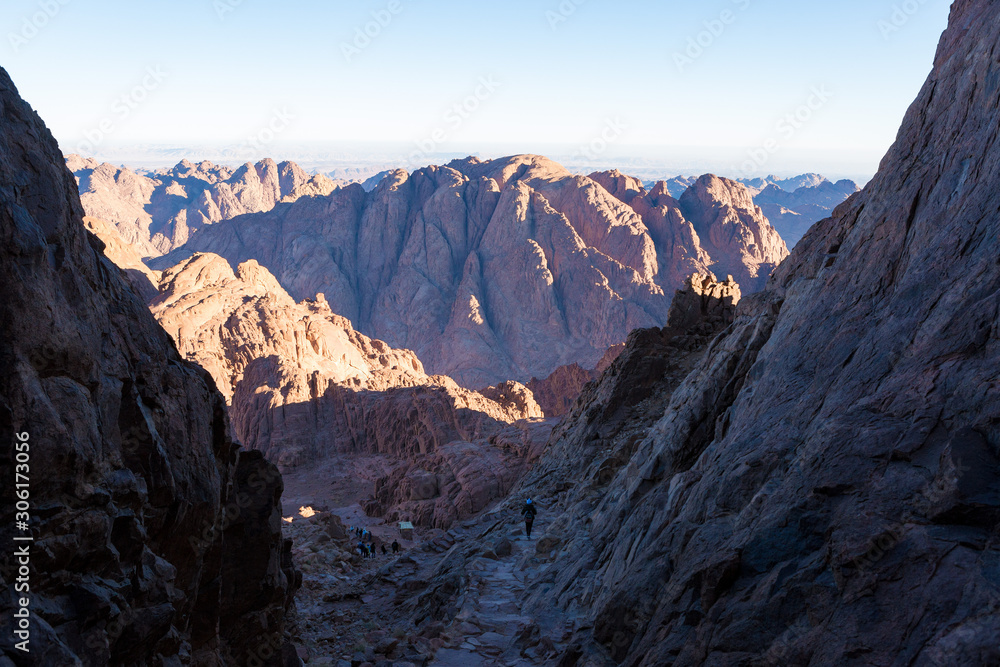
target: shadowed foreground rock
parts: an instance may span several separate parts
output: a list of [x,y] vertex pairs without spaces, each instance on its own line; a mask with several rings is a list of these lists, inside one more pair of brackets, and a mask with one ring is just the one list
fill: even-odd
[[103,243],[85,231],[79,195],[52,136],[0,69],[0,397],[1,469],[14,473],[13,433],[28,433],[31,518],[30,655],[13,648],[12,612],[15,608],[12,553],[14,519],[13,475],[4,481],[0,533],[1,664],[62,665],[298,664],[283,636],[284,615],[298,582],[280,529],[281,476],[259,453],[241,451],[231,438],[223,400],[206,371],[184,361],[123,274],[102,253]]
[[557,430],[544,457],[517,492],[537,497],[553,519],[540,539],[550,546],[554,564],[539,574],[525,604],[538,618],[557,610],[582,617],[574,646],[563,652],[560,665],[983,665],[1000,663],[1000,386],[1000,143],[996,142],[1000,118],[1000,3],[983,0],[956,1],[929,76],[873,182],[812,229],[777,270],[763,293],[743,298],[735,320],[677,389],[653,389],[665,409],[653,427],[637,429],[635,418],[619,419],[615,398],[644,383],[644,368],[625,368],[631,355],[658,357],[656,342],[636,340],[603,378],[595,399],[586,395]]
[[[625,350],[597,383],[591,384],[554,432],[547,449],[506,503],[485,517],[478,533],[452,547],[411,607],[415,624],[452,626],[472,617],[482,546],[520,531],[515,517],[526,496],[539,504],[532,553],[521,555],[517,617],[537,619],[537,626],[499,647],[504,656],[566,666],[895,665],[1000,665],[1000,386],[1000,142],[1000,3],[984,0],[956,1],[929,76],[874,180],[811,230],[774,274],[765,291],[741,299],[732,322],[704,348],[696,340],[688,356],[684,339],[653,329],[632,334]],[[693,317],[714,311],[714,301],[693,293],[686,298]]]

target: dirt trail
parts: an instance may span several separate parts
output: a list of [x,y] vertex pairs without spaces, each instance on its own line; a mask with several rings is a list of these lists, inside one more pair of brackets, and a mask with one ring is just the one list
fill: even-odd
[[[359,502],[371,493],[371,485],[360,472],[380,469],[379,459],[365,459],[330,461],[316,469],[295,471],[285,476],[285,502],[286,531],[294,541],[293,554],[304,576],[289,629],[309,667],[316,665],[391,667],[477,667],[541,665],[555,657],[572,632],[572,619],[550,618],[540,621],[521,612],[525,591],[545,580],[544,571],[552,565],[536,552],[537,539],[544,531],[544,520],[540,520],[530,541],[515,518],[489,514],[458,524],[448,531],[417,528],[412,541],[402,541],[402,554],[363,559],[353,550],[358,538],[337,539],[338,526],[362,526],[387,543],[399,537],[397,527],[364,515]],[[464,587],[446,624],[413,617],[413,601],[435,586],[443,563],[449,558],[461,562]],[[298,514],[301,506],[321,511],[308,518]]]

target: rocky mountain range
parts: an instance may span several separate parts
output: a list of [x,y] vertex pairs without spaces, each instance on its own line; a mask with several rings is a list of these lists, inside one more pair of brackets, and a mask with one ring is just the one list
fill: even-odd
[[202,227],[240,215],[271,210],[277,203],[292,201],[303,196],[330,194],[338,184],[324,175],[309,175],[293,162],[276,163],[269,159],[253,164],[248,163],[234,170],[205,161],[196,164],[183,160],[171,169],[142,173],[75,155],[68,155],[65,163],[77,178],[82,202],[88,215],[112,224],[126,242],[131,244],[141,257],[156,257],[182,245]]
[[815,185],[803,186],[793,191],[785,190],[775,184],[769,184],[754,196],[754,202],[761,208],[789,246],[794,247],[810,228],[818,221],[828,217],[837,206],[859,190],[858,186],[851,180],[840,180],[835,183],[825,180]]
[[403,512],[417,524],[447,528],[454,520],[471,516],[492,501],[505,496],[547,439],[551,425],[542,422],[542,411],[525,386],[510,382],[475,392],[460,387],[448,377],[426,375],[419,359],[409,350],[397,350],[354,331],[347,319],[333,313],[322,294],[296,304],[269,272],[251,259],[234,270],[219,255],[197,254],[162,274],[158,296],[151,302],[152,313],[177,343],[180,353],[210,372],[227,401],[237,436],[249,448],[260,451],[283,468],[313,466],[336,455],[388,455],[395,463],[378,488],[383,490],[368,509],[379,516]]
[[[771,175],[765,177],[736,179],[751,193],[754,204],[760,207],[765,215],[778,232],[789,248],[793,248],[812,225],[830,215],[834,208],[860,189],[855,182],[845,179],[833,183],[820,174],[808,173],[784,179]],[[664,181],[668,193],[675,198],[680,198],[697,179],[693,177],[678,176]],[[646,184],[647,189],[653,189],[657,184],[653,181]]]
[[214,252],[235,265],[253,258],[269,270],[296,300],[324,292],[333,312],[346,316],[358,331],[386,341],[391,347],[413,349],[431,373],[448,375],[466,387],[481,387],[504,381],[546,377],[559,367],[575,363],[593,369],[611,346],[621,343],[632,329],[665,323],[671,295],[691,273],[713,270],[732,276],[749,290],[758,289],[788,250],[741,184],[705,176],[679,202],[660,189],[633,199],[627,188],[642,185],[614,173],[574,176],[555,163],[534,155],[484,162],[474,158],[409,172],[395,171],[372,192],[353,186],[204,228],[183,247],[150,263],[164,269],[197,252]]
[[816,173],[805,173],[797,176],[783,179],[775,175],[770,175],[763,177],[736,179],[745,185],[754,197],[767,188],[774,187],[785,192],[792,193],[800,189],[814,188],[828,181],[823,175]]
[[[633,334],[617,361],[582,396],[554,433],[542,458],[508,500],[512,515],[528,496],[537,500],[547,520],[534,554],[521,555],[520,566],[534,569],[520,600],[520,613],[549,621],[531,651],[559,664],[630,665],[983,665],[1000,663],[1000,542],[1000,393],[996,370],[1000,361],[1000,147],[996,140],[1000,119],[1000,5],[988,0],[957,0],[928,77],[873,181],[808,232],[759,293],[742,298],[731,323],[715,340],[686,342],[683,328]],[[461,583],[479,564],[471,542],[455,545],[413,610],[447,626],[467,591]],[[479,540],[509,533],[514,518],[484,525]],[[500,650],[524,650],[527,635]],[[665,369],[649,373],[648,364],[661,359]]]
[[[0,539],[31,551],[27,575],[9,548],[0,557],[0,666],[49,665],[475,666],[1000,665],[1000,36],[1000,2],[955,0],[931,70],[877,174],[861,192],[806,175],[791,193],[771,178],[750,185],[705,174],[675,195],[666,181],[649,185],[615,170],[579,176],[540,156],[457,160],[448,165],[385,175],[375,188],[333,185],[268,161],[236,170],[189,163],[154,177],[61,156],[53,136],[0,70],[0,427],[23,447],[0,449],[1,468],[30,477],[30,495],[4,484]],[[754,196],[776,207],[834,207],[789,253]],[[202,202],[238,202],[244,212],[192,224]],[[15,648],[15,609],[29,606],[32,655]],[[370,552],[354,538],[384,547],[399,539],[403,552]],[[533,534],[521,518],[528,498],[537,509]]]
[[[48,129],[18,94],[6,71],[0,70],[0,322],[0,426],[8,443],[0,452],[5,475],[0,531],[5,548],[0,560],[0,662],[6,665],[205,664],[246,664],[296,652],[285,636],[285,615],[301,577],[291,564],[290,543],[282,539],[280,516],[281,475],[260,453],[241,449],[232,438],[224,401],[206,371],[184,360],[122,272],[103,255],[104,244],[85,230],[77,185]],[[26,607],[31,611],[27,627],[17,621],[13,612]],[[21,487],[15,497],[15,463]],[[23,639],[27,653],[13,646]]]

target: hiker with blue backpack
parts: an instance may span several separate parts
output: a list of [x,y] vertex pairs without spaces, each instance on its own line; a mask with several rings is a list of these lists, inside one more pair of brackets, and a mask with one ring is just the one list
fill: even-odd
[[521,513],[525,520],[526,535],[530,540],[533,523],[537,512],[537,507],[530,498],[527,499],[524,507]]

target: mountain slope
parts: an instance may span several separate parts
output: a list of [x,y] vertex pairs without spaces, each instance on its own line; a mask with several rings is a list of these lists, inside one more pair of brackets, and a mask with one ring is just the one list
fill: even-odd
[[391,172],[371,194],[356,186],[205,228],[184,247],[151,263],[163,269],[196,252],[216,252],[234,265],[253,258],[269,269],[295,299],[325,293],[332,310],[350,319],[356,329],[399,348],[413,349],[432,373],[447,374],[469,388],[548,375],[558,367],[575,363],[592,368],[611,346],[621,343],[632,329],[664,324],[672,292],[689,275],[715,265],[760,287],[771,269],[788,251],[740,184],[706,178],[685,203],[650,201],[641,211],[608,192],[609,178],[574,176],[552,161],[536,156],[518,156],[486,162],[471,158],[413,172]]
[[[524,472],[528,455],[536,454],[550,431],[535,400],[524,386],[511,382],[475,392],[460,387],[448,377],[425,375],[421,362],[410,350],[397,350],[354,331],[348,320],[332,312],[322,295],[296,304],[267,271],[251,260],[233,269],[217,255],[197,254],[163,273],[159,296],[150,304],[153,315],[174,338],[181,353],[210,372],[230,404],[230,412],[237,435],[246,446],[261,451],[280,466],[312,468],[338,455],[383,455],[393,463],[394,483],[383,482],[379,505],[371,509],[381,516],[404,504],[408,521],[444,527],[481,509],[488,502],[505,495]],[[413,485],[401,483],[409,476],[434,470],[436,482],[412,498]]]
[[[594,627],[580,630],[575,652],[631,665],[756,664],[995,664],[1000,658],[995,638],[1000,632],[1000,542],[1000,393],[996,372],[1000,359],[1000,144],[996,141],[1000,124],[1000,5],[986,0],[958,0],[931,72],[873,182],[809,232],[771,279],[767,291],[743,299],[734,325],[710,347],[703,361],[671,395],[662,418],[634,443],[611,442],[626,462],[602,473],[599,459],[583,455],[589,446],[566,421],[521,492],[555,505],[547,534],[557,546],[545,586],[530,598],[538,614],[551,605],[583,613]],[[582,480],[562,493],[552,479]]]
[[[205,371],[181,359],[166,333],[157,324],[122,272],[102,254],[103,244],[85,230],[78,189],[48,129],[17,93],[6,72],[0,69],[0,343],[0,429],[10,444],[0,450],[0,468],[14,476],[14,432],[29,445],[17,462],[30,487],[30,535],[30,590],[13,590],[18,567],[12,547],[0,557],[0,644],[3,664],[246,664],[294,650],[283,638],[284,616],[298,583],[280,529],[281,476],[259,453],[243,451],[232,441],[224,403]],[[14,612],[23,596],[30,601],[30,655],[14,649]],[[14,479],[4,481],[0,533],[4,545],[15,544]]]

